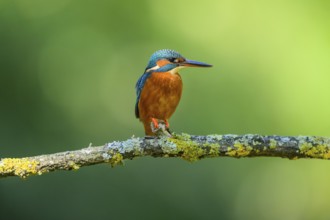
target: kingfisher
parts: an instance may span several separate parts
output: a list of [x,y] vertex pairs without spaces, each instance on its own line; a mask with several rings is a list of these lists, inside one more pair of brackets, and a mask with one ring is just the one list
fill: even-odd
[[179,103],[181,97],[183,84],[178,71],[183,68],[188,67],[211,67],[212,65],[197,61],[187,59],[177,52],[169,49],[162,49],[153,53],[143,74],[138,80],[136,84],[136,93],[137,97],[135,107],[135,116],[143,123],[146,136],[156,136],[155,132],[159,127],[159,122],[163,122],[167,131],[170,133],[169,126],[169,120]]

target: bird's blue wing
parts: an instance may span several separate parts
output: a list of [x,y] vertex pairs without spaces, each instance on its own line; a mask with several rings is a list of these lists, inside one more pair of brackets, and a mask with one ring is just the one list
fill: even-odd
[[139,118],[139,110],[138,105],[140,98],[141,93],[146,81],[150,76],[152,72],[147,72],[143,74],[138,80],[136,84],[136,93],[137,97],[135,107],[135,114],[136,118]]

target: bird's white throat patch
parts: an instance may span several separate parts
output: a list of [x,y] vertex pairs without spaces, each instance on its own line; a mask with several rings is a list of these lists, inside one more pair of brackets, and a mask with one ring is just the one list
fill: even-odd
[[[168,73],[174,74],[178,73],[179,70],[186,67],[187,66],[179,66],[175,68],[174,68],[167,72],[170,72]],[[161,67],[157,65],[153,67],[146,70],[146,72],[150,72],[150,71],[159,69]]]
[[152,70],[156,70],[160,68],[161,67],[157,65],[153,67],[146,70],[146,72],[148,72]]
[[184,66],[178,66],[178,67],[171,69],[173,70],[167,71],[170,72],[171,74],[175,74],[179,72],[178,71],[181,69],[186,67]]

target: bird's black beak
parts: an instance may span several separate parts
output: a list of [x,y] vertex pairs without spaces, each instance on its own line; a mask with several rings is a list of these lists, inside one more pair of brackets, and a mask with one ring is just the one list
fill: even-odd
[[191,60],[186,59],[186,60],[181,63],[180,62],[180,66],[189,67],[212,67],[212,65],[197,61]]

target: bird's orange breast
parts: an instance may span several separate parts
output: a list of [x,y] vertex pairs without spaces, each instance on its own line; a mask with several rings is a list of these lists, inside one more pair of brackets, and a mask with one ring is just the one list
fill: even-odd
[[140,121],[148,121],[152,118],[155,118],[165,120],[169,119],[174,112],[180,100],[182,92],[182,81],[180,75],[177,73],[173,74],[169,72],[153,72],[151,76],[147,79],[143,88],[141,92],[140,100],[138,105],[140,114]]

